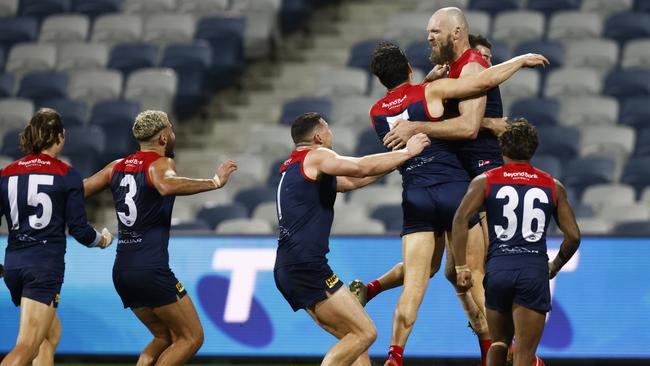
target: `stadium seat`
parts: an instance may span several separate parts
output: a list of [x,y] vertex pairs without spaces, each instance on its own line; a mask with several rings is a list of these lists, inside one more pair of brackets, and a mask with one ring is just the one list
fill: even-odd
[[332,235],[379,235],[385,233],[385,229],[383,224],[381,221],[372,219],[365,218],[361,218],[356,221],[338,222],[332,226]]
[[215,229],[222,221],[239,218],[248,218],[248,211],[246,207],[238,203],[232,203],[234,204],[222,205],[211,205],[201,208],[197,214],[197,218],[208,224],[211,229]]
[[577,203],[573,203],[571,204],[574,214],[576,218],[591,218],[595,217],[595,212],[593,208],[590,206],[579,202]]
[[283,106],[280,120],[280,124],[290,126],[299,115],[306,112],[317,112],[321,114],[325,120],[331,123],[336,123],[335,121],[331,121],[330,118],[332,114],[332,103],[330,99],[325,97],[300,97],[286,102]]
[[[271,156],[262,156],[254,154],[233,154],[226,157],[238,162],[238,172],[241,175],[246,176],[248,180],[255,184],[263,184],[267,176],[267,172],[266,167],[277,157]],[[288,155],[283,155],[284,159],[288,158]]]
[[317,94],[320,95],[334,96],[351,95],[365,95],[368,89],[367,85],[368,79],[368,75],[366,72],[356,69],[346,68],[348,69],[336,69],[328,71],[322,71],[319,78]]
[[243,72],[245,64],[244,55],[244,37],[246,25],[246,18],[239,16],[214,16],[202,18],[198,24],[195,36],[196,39],[203,39],[209,42],[213,50],[219,50],[219,52],[213,52],[212,66],[210,72],[211,87],[215,90],[220,90],[233,84]]
[[47,99],[60,98],[65,98],[67,95],[68,77],[62,72],[45,71],[43,72],[35,72],[25,75],[21,80],[17,96],[22,97],[33,99],[36,103]]
[[132,71],[145,68],[150,68],[154,67],[158,64],[159,54],[159,47],[153,43],[143,42],[132,42],[128,43],[123,43],[116,45],[111,49],[108,64],[108,68],[119,70],[126,78]]
[[58,57],[57,66],[58,70],[68,71],[91,70],[104,70],[108,62],[108,57],[109,51],[107,46],[101,43],[67,43],[60,46],[57,53]]
[[7,98],[13,95],[14,85],[15,87],[15,78],[13,74],[0,73],[0,98]]
[[607,72],[617,64],[618,60],[618,54],[619,50],[618,45],[615,41],[604,39],[587,39],[583,40],[565,41],[566,56],[565,63],[566,67],[576,68],[587,67],[596,69],[601,74]]
[[470,28],[470,34],[478,34],[486,36],[490,34],[491,26],[491,19],[490,15],[486,12],[482,11],[475,11],[469,10],[464,12]]
[[[341,126],[342,125],[358,126],[369,122],[369,117],[368,112],[371,107],[378,99],[364,96],[354,96],[356,97],[332,98],[332,115],[330,116],[332,124]],[[384,91],[384,93],[386,88],[382,87]]]
[[650,208],[643,204],[621,204],[617,202],[617,203],[604,204],[598,212],[597,216],[615,224],[626,222],[640,221],[642,220],[648,222],[650,227]]
[[227,235],[239,234],[256,235],[268,235],[274,233],[273,226],[268,222],[264,220],[241,218],[243,219],[234,219],[226,220],[220,223],[216,230],[216,234]]
[[37,71],[46,71],[54,69],[56,62],[56,46],[49,44],[27,43],[15,45],[10,51],[7,59],[6,68],[7,71],[18,75],[22,75],[26,73]]
[[547,97],[585,96],[599,94],[602,87],[602,81],[600,76],[595,70],[588,68],[561,68],[563,69],[552,70],[547,79],[544,94]]
[[0,71],[4,70],[5,68],[6,59],[5,58],[6,54],[4,48],[3,49],[0,45]]
[[18,0],[1,0],[0,3],[0,17],[5,18],[10,18],[15,16],[17,12],[18,8]]
[[[257,1],[253,0],[243,1],[241,0],[233,3],[233,11],[242,13],[247,18],[247,25],[244,34],[244,47],[246,59],[258,59],[269,56],[280,41],[278,25],[278,7],[271,1]],[[216,13],[216,8],[209,14],[212,15]]]
[[354,154],[358,141],[358,135],[356,127],[341,125],[330,126],[334,137],[334,142],[337,152],[342,155],[346,155],[350,156]]
[[41,20],[49,15],[60,13],[67,13],[70,9],[70,0],[20,0],[19,4],[18,13],[19,16],[31,16]]
[[280,23],[280,29],[284,34],[293,32],[301,29],[310,17],[313,10],[313,6],[311,2],[300,0],[283,0],[279,15]]
[[137,142],[133,136],[131,129],[136,116],[140,109],[139,104],[133,101],[117,99],[110,99],[97,102],[93,107],[90,120],[91,125],[98,126],[102,128],[106,136],[106,148],[103,154],[103,160],[110,161],[118,158],[136,150],[137,146]]
[[393,232],[399,232],[402,230],[403,222],[403,214],[401,205],[381,205],[373,210],[371,214],[371,218],[382,221],[385,227],[386,231]]
[[578,194],[585,188],[592,185],[613,182],[614,178],[616,165],[614,160],[608,157],[596,156],[588,156],[570,160],[563,170],[563,183],[576,189]]
[[629,10],[632,8],[634,0],[582,0],[582,4],[581,9],[584,12],[593,12],[597,13],[602,16],[606,16],[610,14],[618,13]]
[[501,12],[520,9],[522,6],[522,0],[471,0],[469,8],[473,10],[479,10],[494,14]]
[[578,9],[580,7],[582,0],[528,0],[527,4],[527,8],[531,10],[535,10],[540,11],[548,16],[553,13],[558,11]]
[[546,155],[536,154],[532,160],[532,165],[550,174],[557,179],[561,179],[562,175],[562,166],[560,160],[554,156],[550,155]]
[[[412,43],[407,46],[405,52],[412,68],[416,68],[421,70],[426,74],[431,70],[432,66],[430,59],[431,52],[431,48],[427,40],[417,41]],[[369,69],[369,62],[372,57],[367,57],[368,67]]]
[[178,12],[186,14],[191,14],[199,17],[206,16],[210,16],[218,14],[228,9],[229,4],[229,0],[183,0],[178,2]]
[[109,161],[102,161],[101,156],[105,148],[106,139],[103,130],[95,126],[73,127],[66,127],[66,141],[65,148],[63,155],[69,158],[72,164],[83,178],[88,177],[94,174],[105,165]]
[[[361,41],[353,45],[350,51],[350,55],[346,66],[360,69],[366,72],[370,72],[370,64],[373,52],[382,40],[376,39],[367,40]],[[418,67],[416,61],[409,52],[409,48],[407,48],[407,55],[412,66],[414,67]],[[428,43],[424,41],[428,48]]]
[[611,156],[617,159],[617,161],[623,161],[631,154],[634,147],[635,137],[635,130],[627,126],[585,126],[582,130],[581,136],[582,136],[580,149],[582,155],[587,155],[594,154]]
[[613,70],[606,78],[604,84],[603,93],[609,95],[620,98],[622,97],[645,96],[650,95],[650,70],[643,70],[630,69],[626,70]]
[[563,66],[565,58],[565,50],[561,42],[555,41],[529,41],[519,44],[515,49],[514,54],[519,55],[529,53],[538,53],[544,55],[551,63],[545,68],[555,68]]
[[53,99],[40,102],[37,106],[37,110],[44,107],[51,108],[59,112],[66,127],[77,126],[81,126],[85,125],[88,119],[88,110],[87,106],[84,102],[68,99]]
[[117,98],[121,96],[123,81],[123,77],[119,72],[112,70],[87,70],[72,73],[68,90],[70,98],[81,100],[91,105],[100,100]]
[[635,0],[635,4],[634,9],[637,11],[641,12],[650,13],[650,4],[645,0]]
[[350,203],[359,204],[364,206],[371,210],[380,205],[385,204],[401,204],[402,200],[402,190],[397,187],[387,187],[379,185],[365,187],[363,190],[352,191],[350,199]]
[[602,32],[602,20],[598,14],[590,13],[586,13],[578,11],[562,11],[551,16],[548,29],[548,38],[555,40],[575,40],[599,38]]
[[638,193],[644,188],[650,184],[650,157],[640,157],[636,158],[631,158],[627,163],[621,177],[621,182],[634,186]]
[[17,128],[24,127],[32,117],[35,111],[34,103],[31,100],[22,98],[9,98],[5,99],[0,99],[0,136],[7,132],[8,130]]
[[[184,221],[180,220],[176,221],[172,218],[171,227],[171,232],[174,233],[182,232],[203,233],[209,233],[211,230],[208,224],[201,220],[194,220]],[[176,207],[174,207],[174,212],[176,211]]]
[[19,18],[11,18],[3,19],[0,23],[0,46],[7,50],[17,43],[33,41],[37,39],[38,29],[38,24],[36,19],[31,17],[21,17]]
[[587,188],[583,194],[582,202],[589,205],[597,210],[598,210],[604,205],[610,204],[614,198],[616,203],[625,205],[634,203],[636,194],[634,188],[628,185],[614,184],[599,184]]
[[640,198],[640,202],[650,206],[650,185],[643,190]]
[[621,235],[628,236],[626,235],[635,236],[650,236],[650,225],[648,220],[643,220],[639,221],[628,221],[619,223],[615,226],[613,230],[613,234],[617,235]]
[[174,104],[176,114],[181,118],[189,116],[196,112],[205,102],[207,98],[207,86],[205,80],[212,61],[212,51],[209,44],[202,40],[194,40],[196,41],[185,43],[177,43],[169,44],[164,51],[161,63],[161,67],[167,67],[175,70],[178,77],[178,86]]
[[359,157],[371,154],[382,153],[387,151],[379,139],[379,138],[374,129],[370,128],[365,130],[360,134],[357,146],[355,150],[354,156],[359,156]]
[[23,156],[24,156],[24,152],[21,150],[19,140],[20,142],[20,134],[23,130],[23,128],[19,128],[15,129],[12,129],[5,132],[2,139],[2,144],[0,147],[0,154],[10,157],[15,160]]
[[176,0],[124,0],[122,10],[124,13],[131,14],[135,13],[139,14],[148,15],[158,13],[173,13],[176,9]]
[[252,218],[254,219],[268,221],[271,225],[276,226],[278,225],[278,215],[277,211],[276,202],[265,202],[267,203],[262,203],[257,206],[253,213]]
[[190,15],[186,14],[175,14],[160,14],[147,17],[144,25],[143,36],[143,40],[161,45],[165,45],[170,43],[185,42],[191,41],[194,35],[196,26],[194,18]]
[[640,39],[627,42],[623,50],[623,56],[621,62],[621,66],[624,68],[637,68],[650,69],[650,37],[645,39]]
[[53,15],[46,18],[43,23],[38,38],[40,42],[56,43],[79,42],[85,41],[88,37],[90,22],[87,16],[79,14],[62,14],[60,15]]
[[650,141],[650,128],[646,127],[637,132],[636,144],[635,145],[634,155],[638,157],[650,157],[650,144],[647,142]]
[[619,112],[619,104],[617,100],[611,97],[591,96],[583,96],[581,97],[565,97],[561,98],[561,103],[559,119],[560,123],[565,126],[588,125],[611,125],[617,123]]
[[614,39],[620,42],[624,42],[636,38],[646,38],[650,37],[650,14],[630,12],[622,12],[624,13],[614,14],[608,18],[605,24],[604,37]]
[[287,158],[283,158],[275,161],[269,165],[270,168],[268,169],[267,176],[266,185],[270,187],[277,187],[281,178],[281,174],[279,173],[279,169]]
[[470,1],[468,0],[417,0],[417,10],[424,11],[428,11],[432,13],[437,10],[444,7],[457,7],[461,9],[465,9],[468,8]]
[[172,105],[172,101],[177,89],[177,78],[176,74],[172,69],[164,68],[149,68],[135,71],[131,73],[126,82],[125,97],[131,99],[139,101],[142,109],[157,109],[170,113]]
[[100,15],[108,13],[115,13],[121,10],[122,0],[72,0],[72,11],[76,13],[81,13],[87,15],[93,19]]
[[337,225],[342,223],[359,221],[368,219],[368,212],[367,208],[363,205],[356,203],[348,203],[341,197],[335,202],[334,209],[335,213],[334,218],[333,225]]
[[[247,152],[262,154],[274,154],[279,153],[288,158],[289,152],[293,149],[294,144],[291,138],[290,128],[280,125],[254,125],[249,130],[247,138]],[[337,148],[338,146],[338,137],[337,139]]]
[[245,206],[250,214],[251,214],[259,204],[266,202],[272,202],[276,200],[277,191],[277,187],[256,187],[252,188],[246,189],[240,191],[236,194],[234,198],[236,202],[240,203]]
[[410,43],[423,40],[426,34],[423,26],[427,24],[432,13],[428,12],[417,11],[415,12],[401,12],[388,17],[385,29],[387,30],[383,35],[382,39],[393,40],[403,47]]
[[551,99],[533,97],[529,98],[518,99],[511,107],[509,116],[514,117],[525,117],[526,119],[537,127],[542,126],[550,126],[557,125],[559,120],[560,106],[560,101],[556,99]]
[[100,17],[95,21],[91,38],[93,42],[101,42],[109,45],[113,45],[123,43],[140,41],[143,30],[143,19],[138,15],[114,14],[108,14]]
[[515,43],[542,38],[544,31],[544,17],[542,13],[533,11],[507,11],[497,15],[494,24],[494,29],[492,34],[492,38],[506,42]]
[[650,126],[650,96],[644,97],[633,97],[622,99],[619,117],[619,123],[629,125],[636,127],[641,127]]
[[506,42],[500,41],[491,41],[492,45],[491,51],[492,57],[492,64],[495,65],[506,61],[512,57],[513,55],[510,45]]
[[526,69],[520,70],[502,84],[499,87],[504,100],[510,99],[531,97],[539,95],[540,85],[540,73],[534,70]]
[[604,219],[596,217],[591,218],[578,218],[577,220],[578,226],[583,234],[592,235],[604,235],[609,234],[613,231],[614,225],[613,223]]

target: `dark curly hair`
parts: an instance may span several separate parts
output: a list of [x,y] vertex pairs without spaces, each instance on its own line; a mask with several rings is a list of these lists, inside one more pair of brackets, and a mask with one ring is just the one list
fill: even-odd
[[529,161],[533,156],[538,146],[538,136],[535,127],[524,118],[518,118],[506,128],[505,132],[502,133],[499,138],[499,142],[504,156],[514,160]]
[[409,77],[409,65],[407,57],[401,49],[396,45],[390,42],[382,42],[373,52],[371,63],[371,69],[374,74],[386,88],[391,89],[407,81]]
[[29,154],[37,154],[59,142],[60,137],[64,132],[63,122],[61,116],[56,110],[48,108],[42,108],[36,111],[36,112],[20,135],[20,145],[22,150]]

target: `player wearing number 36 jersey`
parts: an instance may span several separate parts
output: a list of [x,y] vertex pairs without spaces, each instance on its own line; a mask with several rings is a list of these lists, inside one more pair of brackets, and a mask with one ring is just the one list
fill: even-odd
[[188,195],[222,188],[237,165],[231,160],[221,165],[212,179],[192,179],[177,176],[173,156],[175,135],[167,115],[159,111],[144,111],[137,116],[133,128],[133,134],[140,144],[140,151],[111,163],[101,171],[84,181],[86,195],[91,195],[109,186],[112,192],[119,226],[119,238],[116,257],[113,269],[113,282],[125,308],[129,307],[155,337],[141,354],[138,364],[181,365],[197,352],[203,342],[203,330],[196,311],[182,284],[178,281],[169,266],[168,244],[173,204],[176,195]]
[[[456,262],[457,286],[466,290],[472,286],[472,275],[466,263],[467,221],[485,204],[487,211],[488,228],[490,241],[487,254],[486,274],[483,280],[486,302],[488,327],[493,342],[488,353],[488,365],[505,365],[508,349],[515,335],[514,366],[530,366],[535,357],[535,352],[543,331],[547,312],[551,309],[549,282],[576,252],[580,241],[580,233],[564,187],[550,175],[532,166],[530,161],[538,145],[537,134],[533,126],[523,119],[509,126],[499,138],[505,165],[486,172],[473,180],[455,215],[453,225],[452,245]],[[548,262],[546,239],[546,231],[553,216],[564,234],[559,254],[552,262]]]

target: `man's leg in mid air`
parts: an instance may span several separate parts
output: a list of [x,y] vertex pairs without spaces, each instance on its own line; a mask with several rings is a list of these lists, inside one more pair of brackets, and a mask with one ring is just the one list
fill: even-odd
[[41,344],[39,348],[38,354],[36,358],[31,362],[33,366],[54,366],[54,357],[56,348],[59,343],[61,335],[61,323],[58,317],[55,312],[50,328],[45,338]]
[[200,348],[204,341],[203,329],[197,313],[189,295],[185,295],[174,303],[152,309],[152,311],[169,329],[173,335],[172,344],[163,351],[158,358],[156,365],[161,366],[182,365],[194,355]]
[[361,366],[371,366],[367,351],[376,338],[377,334],[374,324],[363,308],[344,285],[326,299],[307,309],[310,316],[324,329],[340,340],[327,352],[320,366],[344,366],[348,365]]
[[496,310],[487,309],[487,318],[492,341],[487,357],[487,366],[505,366],[509,348],[514,334],[514,325],[511,312],[500,312]]
[[22,296],[20,304],[21,310],[18,336],[15,347],[12,350],[2,361],[1,366],[25,366],[32,362],[37,355],[41,345],[51,327],[55,314],[55,309],[53,303],[48,305]]
[[144,307],[145,308],[132,309],[134,313],[138,318],[150,331],[154,338],[145,348],[140,355],[136,366],[142,366],[155,365],[160,355],[173,343],[171,331],[158,316],[156,316],[152,309]]
[[535,353],[543,332],[546,318],[546,314],[525,307],[515,303],[513,306],[513,315],[515,334],[516,339],[514,353],[514,359],[513,366],[530,366],[536,358]]

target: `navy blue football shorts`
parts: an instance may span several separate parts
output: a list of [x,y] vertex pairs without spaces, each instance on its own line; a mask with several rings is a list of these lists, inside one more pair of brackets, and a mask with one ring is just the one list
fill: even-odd
[[463,167],[467,172],[471,179],[492,169],[503,166],[504,162],[501,155],[496,155],[493,153],[480,154],[471,153],[457,154]]
[[51,270],[32,268],[24,268],[22,269],[15,269],[5,270],[4,275],[4,281],[10,292],[12,300],[15,306],[20,306],[21,298],[24,297],[44,304],[48,306],[52,304],[57,308],[64,277],[63,272]]
[[515,270],[501,270],[489,271],[485,276],[483,282],[487,308],[501,312],[511,312],[514,303],[541,313],[545,313],[551,310],[551,300],[548,270],[533,267]]
[[124,308],[128,308],[135,309],[145,307],[149,307],[153,308],[171,304],[176,302],[178,298],[184,297],[187,293],[183,286],[173,273],[170,268],[136,269],[125,269],[113,268],[113,280],[115,288],[121,298]]
[[[455,213],[463,198],[467,190],[469,183],[463,181],[457,182],[443,183],[426,187],[405,188],[402,193],[403,227],[401,234],[402,236],[418,232],[435,232],[440,233],[446,231],[451,231]],[[472,227],[480,221],[478,215],[474,215],[470,221],[470,227]]]
[[341,287],[343,283],[331,269],[326,262],[313,262],[277,267],[274,270],[274,278],[277,287],[294,311],[309,308],[326,299],[328,293],[332,294]]

